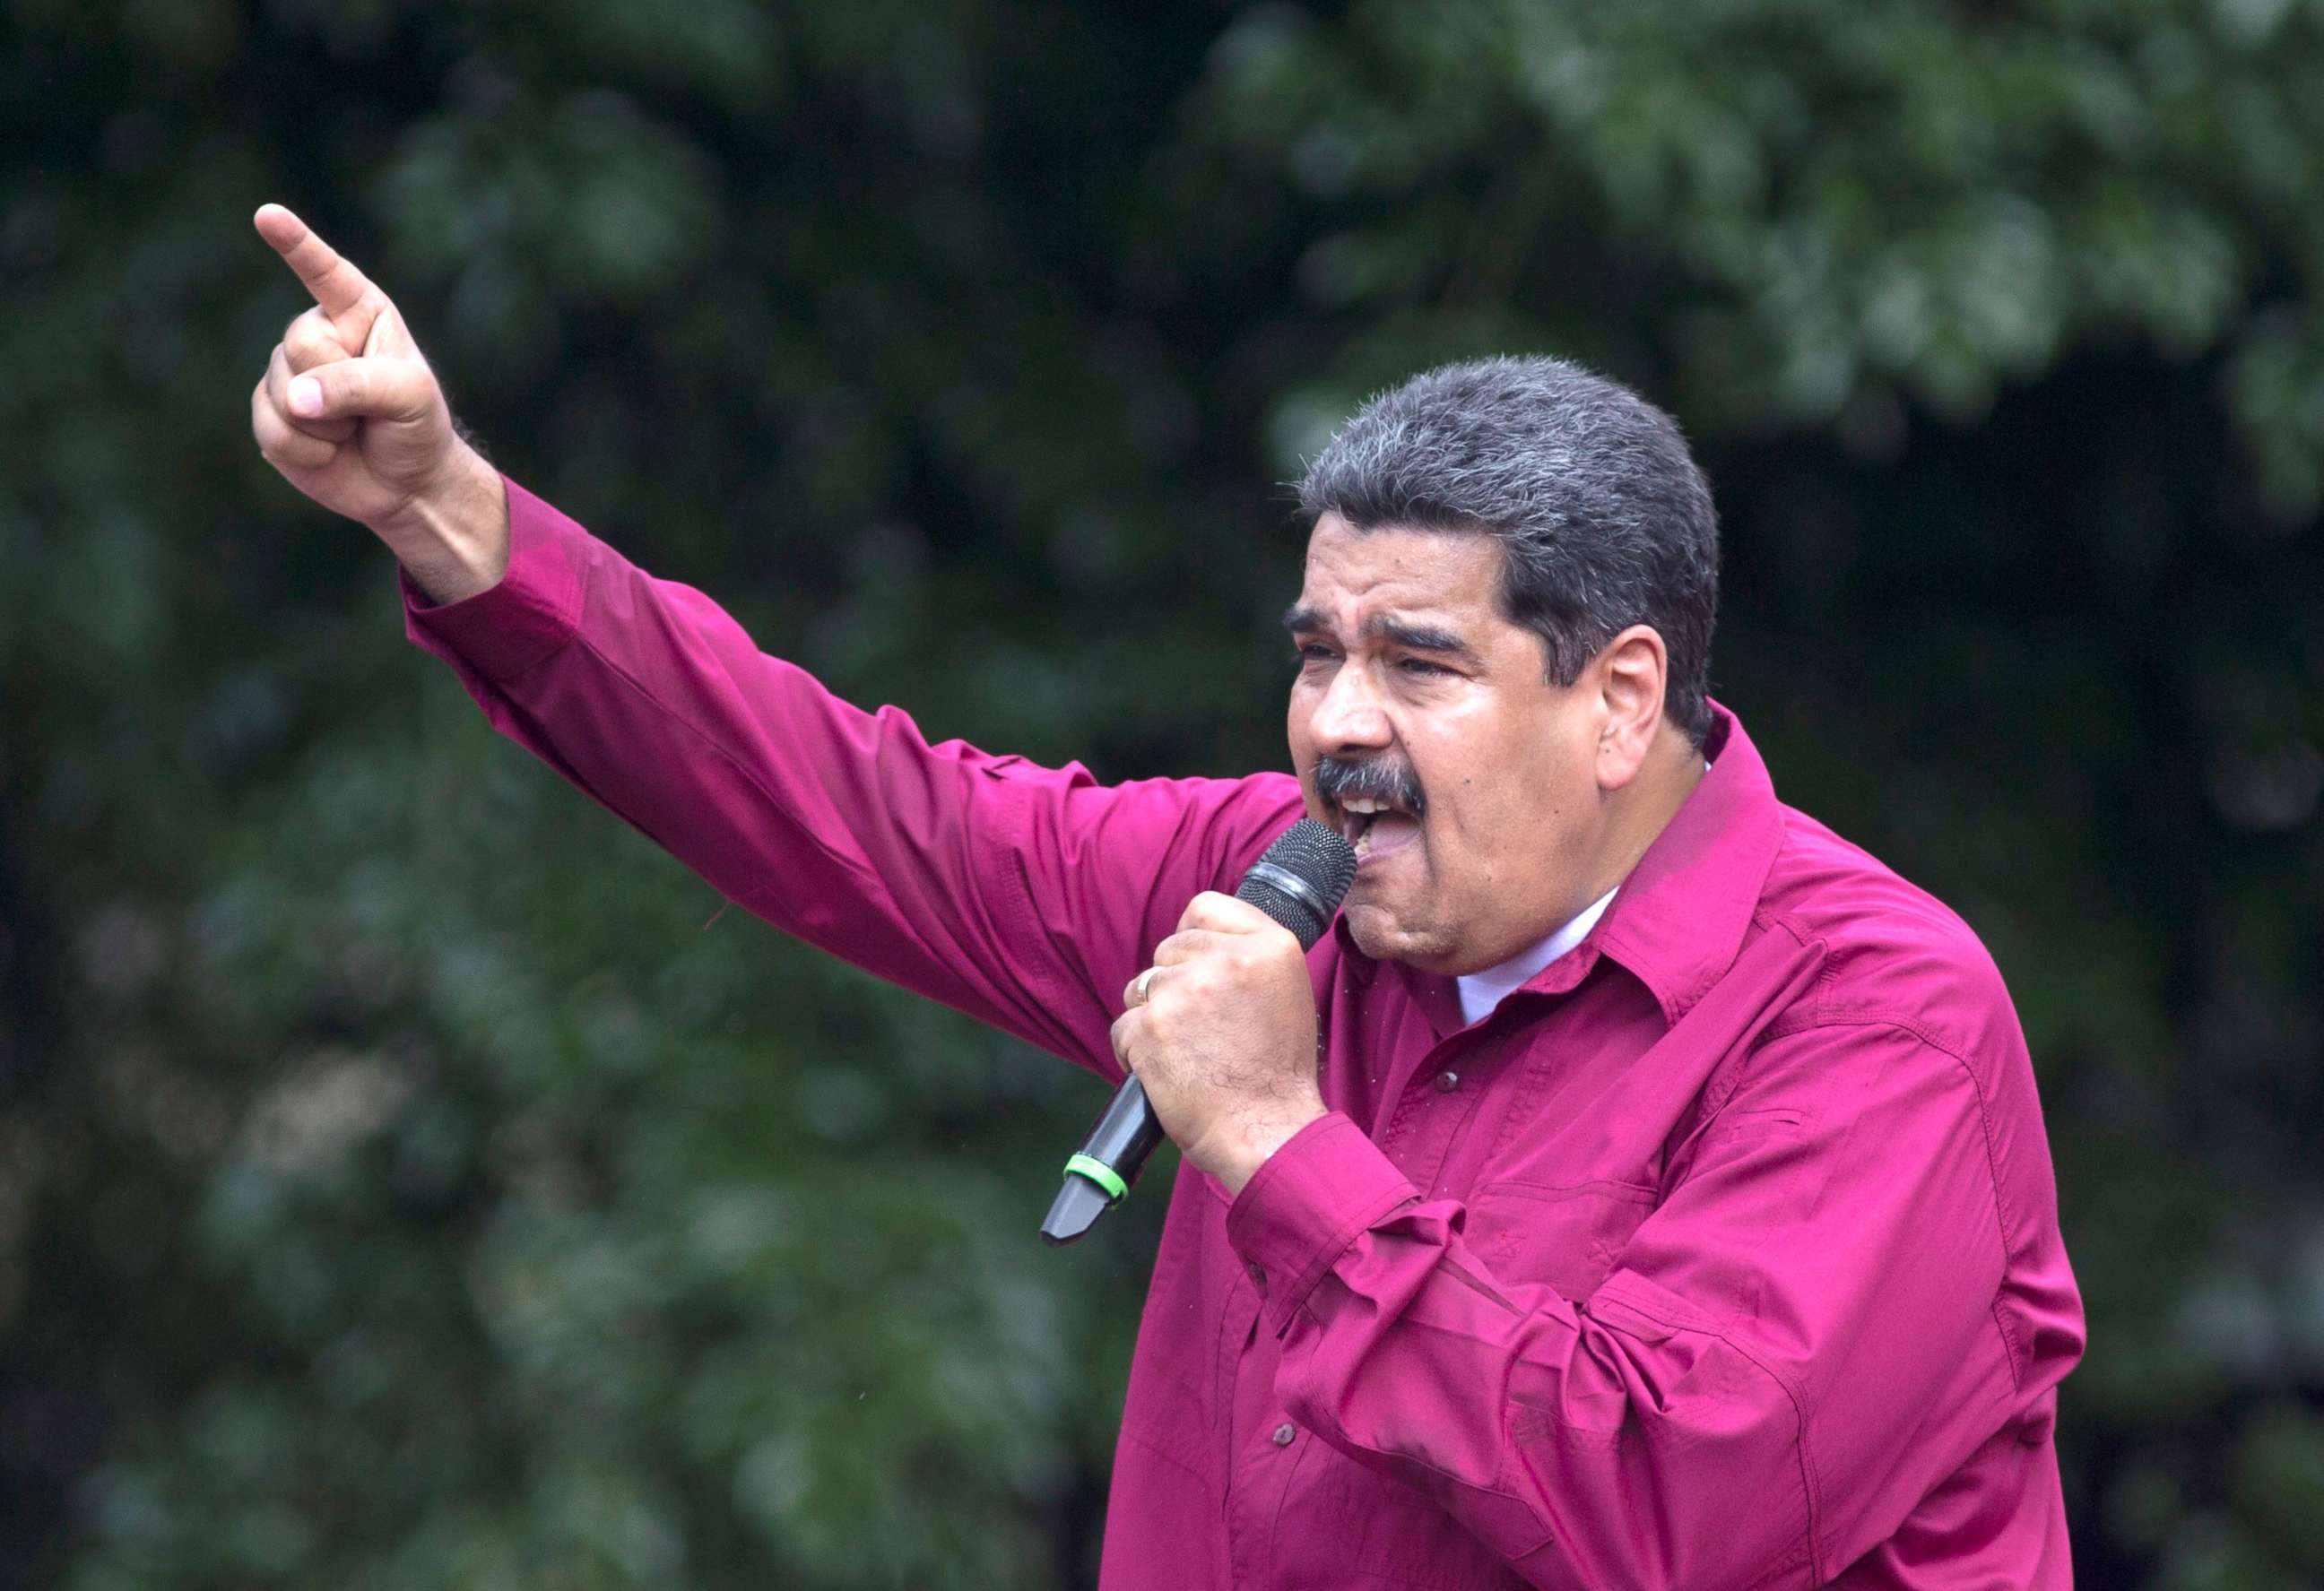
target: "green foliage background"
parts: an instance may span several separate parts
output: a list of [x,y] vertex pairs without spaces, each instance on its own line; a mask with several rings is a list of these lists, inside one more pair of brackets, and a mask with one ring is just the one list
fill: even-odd
[[1124,776],[1280,765],[1278,609],[1296,579],[1284,479],[1364,392],[1431,361],[1505,347],[1563,351],[1636,383],[1688,424],[1721,497],[1729,554],[1716,688],[1752,727],[1785,794],[1959,906],[2009,974],[2038,1060],[2093,1347],[2065,1393],[2060,1439],[2085,1585],[2234,1587],[2324,1582],[2323,925],[2324,11],[2308,0],[1738,0],[1117,7],[1050,0],[877,0],[766,10],[734,0],[11,0],[0,41],[0,1580],[94,1591],[214,1587],[1074,1586],[1089,1583],[1129,1342],[1160,1200],[1061,1255],[1033,1237],[1057,1150],[1099,1104],[1093,1082],[783,943],[486,731],[447,675],[401,645],[384,555],[275,481],[247,440],[245,395],[299,293],[247,225],[262,199],[290,202],[388,286],[497,461],[659,572],[700,584],[848,695],[905,704],[931,731]]

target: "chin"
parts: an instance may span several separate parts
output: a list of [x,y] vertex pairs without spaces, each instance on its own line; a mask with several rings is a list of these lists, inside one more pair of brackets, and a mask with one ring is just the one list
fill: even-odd
[[1379,961],[1399,961],[1427,970],[1444,951],[1434,935],[1412,931],[1401,924],[1392,913],[1367,902],[1348,905],[1343,915],[1357,947],[1368,957]]

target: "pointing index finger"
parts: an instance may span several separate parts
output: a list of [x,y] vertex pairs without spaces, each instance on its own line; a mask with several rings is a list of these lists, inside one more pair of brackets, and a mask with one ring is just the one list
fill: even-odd
[[259,233],[280,254],[307,287],[319,307],[336,321],[358,308],[376,290],[358,269],[339,255],[300,218],[281,205],[267,204],[257,211],[253,220]]

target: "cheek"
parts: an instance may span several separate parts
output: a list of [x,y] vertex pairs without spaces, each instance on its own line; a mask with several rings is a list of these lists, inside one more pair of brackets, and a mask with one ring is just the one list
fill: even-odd
[[1455,783],[1442,804],[1442,863],[1448,872],[1492,871],[1510,843],[1536,815],[1529,811],[1515,783],[1485,769],[1477,769]]
[[1286,740],[1293,772],[1299,783],[1307,816],[1320,822],[1327,815],[1314,787],[1313,774],[1317,759],[1312,738],[1306,731],[1310,714],[1309,705],[1302,701],[1300,692],[1296,687],[1291,694],[1286,715]]
[[1303,768],[1311,765],[1314,759],[1313,722],[1321,695],[1303,668],[1295,674],[1286,695],[1286,739],[1291,748],[1296,764]]
[[1573,749],[1544,734],[1498,740],[1482,754],[1471,750],[1456,762],[1449,757],[1441,761],[1446,771],[1427,783],[1441,868],[1445,871],[1499,874],[1528,866],[1563,849],[1559,839],[1575,823],[1577,792],[1591,789],[1587,759],[1577,759]]

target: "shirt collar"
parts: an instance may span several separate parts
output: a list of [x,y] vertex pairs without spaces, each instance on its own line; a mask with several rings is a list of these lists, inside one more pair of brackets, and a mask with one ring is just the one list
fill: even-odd
[[1596,934],[1599,950],[1640,979],[1659,1003],[1666,1021],[1674,1025],[1729,967],[1738,952],[1783,837],[1782,811],[1763,761],[1735,715],[1713,702],[1713,722],[1704,747],[1712,765],[1625,881]]
[[1499,965],[1455,979],[1464,1018],[1472,1024],[1482,1019],[1508,994],[1531,983],[1545,968],[1580,945],[1605,912],[1620,887],[1617,885],[1547,937]]

